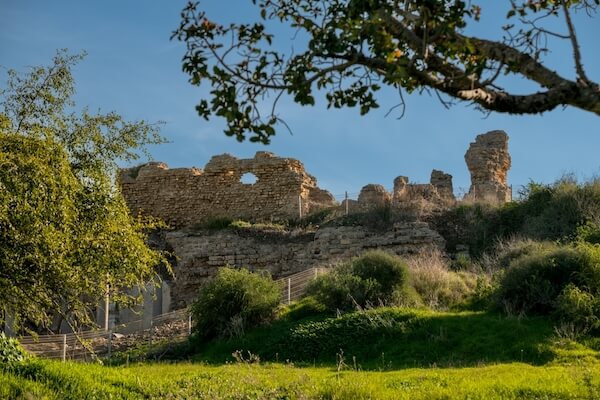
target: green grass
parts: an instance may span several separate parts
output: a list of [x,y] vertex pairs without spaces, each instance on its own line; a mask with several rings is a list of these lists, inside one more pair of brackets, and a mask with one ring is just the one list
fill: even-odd
[[[117,366],[53,362],[37,360],[9,366],[0,365],[0,399],[314,399],[600,399],[600,338],[592,337],[576,342],[556,336],[551,321],[543,318],[512,319],[484,312],[441,312],[387,308],[345,314],[339,317],[315,316],[307,319],[295,306],[277,322],[250,332],[242,338],[214,342],[200,346],[194,362],[164,363],[139,363]],[[248,352],[260,355],[260,362],[245,362],[251,358]],[[232,353],[237,350],[243,351],[235,362]]]
[[449,399],[458,398],[481,399],[597,399],[600,394],[600,369],[597,364],[590,365],[580,364],[537,367],[519,363],[472,368],[451,368],[409,369],[400,371],[370,372],[331,368],[302,368],[279,364],[255,365],[237,364],[217,366],[184,363],[176,364],[143,364],[126,367],[105,367],[100,365],[50,362],[36,362],[12,372],[0,372],[0,398],[7,399],[238,399]]
[[237,350],[249,351],[265,361],[289,361],[304,365],[334,365],[339,354],[343,354],[348,360],[356,359],[363,369],[380,369],[382,362],[392,368],[431,367],[460,367],[496,363],[522,362],[537,365],[568,360],[571,355],[577,358],[586,357],[595,362],[600,357],[598,351],[583,345],[555,338],[553,325],[550,320],[542,317],[519,319],[483,312],[439,312],[393,308],[382,308],[361,312],[348,313],[338,317],[316,317],[293,320],[284,318],[269,326],[257,329],[238,339],[225,340],[198,345],[195,360],[213,363],[232,361],[231,353]]

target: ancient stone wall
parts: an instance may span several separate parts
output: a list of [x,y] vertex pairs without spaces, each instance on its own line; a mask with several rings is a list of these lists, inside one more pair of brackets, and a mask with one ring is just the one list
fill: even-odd
[[[141,213],[164,219],[171,227],[181,227],[203,222],[217,217],[239,218],[252,221],[285,220],[298,217],[301,209],[303,215],[327,207],[338,205],[330,193],[317,187],[316,179],[305,171],[303,164],[297,160],[289,158],[279,158],[268,152],[257,152],[253,159],[239,159],[227,154],[213,157],[203,170],[194,168],[169,169],[165,163],[149,163],[140,167],[122,170],[120,176],[120,183],[125,200],[134,214]],[[242,174],[252,173],[258,179],[252,184],[241,183]]]
[[372,231],[362,227],[348,226],[323,228],[311,233],[221,230],[216,232],[181,230],[166,233],[165,240],[168,247],[172,248],[178,259],[174,269],[176,279],[171,285],[172,308],[177,309],[190,304],[196,296],[202,282],[215,274],[218,268],[224,265],[247,268],[251,270],[268,270],[274,278],[279,278],[314,267],[326,267],[358,255],[367,250],[377,248],[399,254],[412,254],[427,248],[435,247],[443,249],[445,241],[438,233],[430,229],[427,223],[414,222],[412,223],[398,223],[390,230],[383,232]]
[[483,201],[495,203],[502,203],[511,201],[512,197],[512,190],[507,181],[507,173],[511,165],[511,158],[508,149],[508,135],[503,131],[497,130],[482,134],[477,136],[475,142],[471,143],[469,148],[465,155],[465,160],[471,175],[471,186],[467,198],[477,201]]

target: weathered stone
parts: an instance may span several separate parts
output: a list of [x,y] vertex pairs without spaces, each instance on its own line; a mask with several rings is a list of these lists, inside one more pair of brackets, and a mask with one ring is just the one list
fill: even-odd
[[[120,182],[124,198],[133,213],[144,213],[164,220],[173,227],[187,226],[219,217],[238,218],[254,221],[287,220],[298,216],[301,208],[302,216],[322,208],[338,205],[330,193],[317,187],[316,179],[305,172],[303,164],[295,159],[277,157],[267,152],[257,152],[253,159],[239,159],[227,154],[216,156],[209,161],[204,170],[192,168],[169,169],[165,163],[149,163],[139,167],[122,170],[120,176]],[[257,181],[253,184],[246,184],[239,181],[245,173],[255,174]]]
[[398,176],[394,181],[394,188],[392,200],[392,205],[396,207],[422,207],[426,202],[431,209],[436,209],[446,207],[449,201],[455,201],[452,185],[452,176],[441,171],[433,170],[430,184],[417,184],[409,183],[408,177],[402,176]]
[[366,208],[370,208],[385,207],[391,203],[391,196],[382,185],[374,184],[368,184],[362,188],[359,194],[358,198],[358,202],[361,207]]
[[433,169],[431,175],[430,182],[436,189],[439,195],[446,198],[450,199],[454,199],[453,185],[452,180],[452,175],[443,172],[439,170]]
[[512,197],[512,191],[507,182],[507,173],[511,165],[511,158],[508,149],[508,135],[503,131],[497,130],[482,134],[477,136],[475,142],[471,143],[465,155],[465,160],[471,175],[471,185],[467,198],[477,201],[483,201],[497,203],[502,203],[510,201]]
[[[203,231],[199,232],[180,230],[166,233],[165,242],[177,256],[177,262],[174,267],[175,279],[171,284],[172,308],[177,309],[190,304],[195,298],[201,284],[216,273],[218,268],[228,262],[231,266],[253,270],[268,270],[274,278],[279,278],[314,267],[326,267],[351,258],[369,249],[377,248],[401,255],[417,252],[432,247],[443,249],[445,245],[444,239],[436,232],[430,229],[427,223],[415,222],[413,223],[396,223],[391,230],[383,232],[370,230],[356,226],[326,227],[311,233],[306,233],[299,237],[290,232],[277,232],[268,237],[261,234],[245,234],[238,231],[226,230],[214,232]],[[248,253],[256,254],[252,258],[239,256]],[[227,246],[220,245],[227,242]]]

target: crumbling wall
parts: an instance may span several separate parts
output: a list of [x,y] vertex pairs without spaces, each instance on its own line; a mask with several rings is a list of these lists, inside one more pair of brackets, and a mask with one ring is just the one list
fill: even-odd
[[[134,214],[141,213],[160,218],[173,227],[181,227],[203,222],[218,217],[239,218],[254,221],[285,220],[298,217],[301,209],[303,216],[324,207],[334,206],[338,204],[330,193],[317,187],[316,179],[306,172],[302,163],[294,159],[277,157],[267,152],[257,152],[253,159],[239,159],[227,154],[213,157],[203,170],[194,168],[169,169],[165,163],[150,163],[140,167],[122,170],[120,176],[120,183],[124,198]],[[251,185],[240,182],[243,174],[250,173],[256,176],[257,181]]]
[[362,208],[366,209],[371,208],[375,208],[389,206],[391,202],[391,196],[382,185],[376,184],[368,184],[363,187],[360,192],[358,198],[358,205]]
[[497,130],[481,134],[477,136],[475,142],[471,143],[465,155],[465,160],[471,175],[471,186],[467,198],[477,201],[483,201],[495,203],[502,203],[511,201],[512,197],[512,190],[507,181],[507,173],[511,165],[511,158],[508,149],[508,135],[503,131]]
[[254,270],[268,270],[275,279],[315,267],[326,267],[351,258],[369,249],[378,248],[398,254],[414,254],[427,248],[434,247],[444,249],[444,239],[424,222],[396,223],[391,230],[383,232],[373,231],[357,226],[326,227],[312,233],[284,232],[246,231],[224,230],[215,232],[182,230],[166,233],[167,244],[177,255],[177,262],[174,269],[176,279],[171,285],[172,308],[176,309],[187,306],[196,298],[199,287],[205,280],[215,275],[218,268],[227,265]]

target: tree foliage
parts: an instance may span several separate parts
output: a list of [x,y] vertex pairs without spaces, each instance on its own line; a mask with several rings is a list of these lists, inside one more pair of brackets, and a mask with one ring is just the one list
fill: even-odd
[[[456,100],[468,102],[485,111],[518,114],[542,113],[561,106],[571,106],[600,115],[600,86],[586,75],[571,13],[579,9],[594,14],[600,0],[511,0],[503,39],[494,41],[465,34],[467,26],[479,20],[482,9],[471,2],[456,0],[433,1],[428,0],[251,0],[260,11],[261,20],[255,23],[222,25],[212,21],[195,1],[183,8],[181,24],[172,36],[188,44],[182,67],[194,85],[207,84],[211,87],[209,96],[201,100],[196,108],[199,115],[207,119],[213,116],[223,117],[227,123],[226,134],[243,141],[250,132],[250,140],[266,143],[275,132],[274,125],[282,121],[276,111],[276,103],[283,94],[289,94],[300,105],[315,105],[315,89],[324,92],[329,107],[359,107],[362,115],[379,106],[375,94],[384,85],[396,88],[400,94],[400,106],[403,91],[432,90],[447,105]],[[543,63],[542,56],[549,50],[544,46],[548,37],[568,41],[572,49],[575,80],[562,76]],[[272,47],[274,36],[267,31],[270,21],[277,21],[296,30],[296,37],[306,39],[303,50],[288,56]],[[505,75],[515,75],[536,85],[539,90],[528,94],[512,93],[501,78]],[[553,31],[544,24],[561,17],[564,27],[563,33]],[[260,102],[269,96],[274,106],[266,114]]]
[[75,112],[72,97],[75,91],[71,68],[82,56],[72,56],[63,51],[58,53],[49,67],[35,67],[23,75],[10,69],[7,85],[3,90],[0,117],[0,305],[0,322],[10,315],[17,327],[45,327],[51,329],[58,316],[71,324],[89,321],[90,307],[99,303],[109,286],[114,301],[130,300],[117,289],[143,283],[153,278],[154,267],[163,261],[163,256],[146,245],[145,229],[152,227],[155,223],[132,218],[114,181],[118,159],[137,159],[139,149],[147,144],[161,142],[157,127],[143,122],[126,122],[117,113],[93,114],[86,110]]

